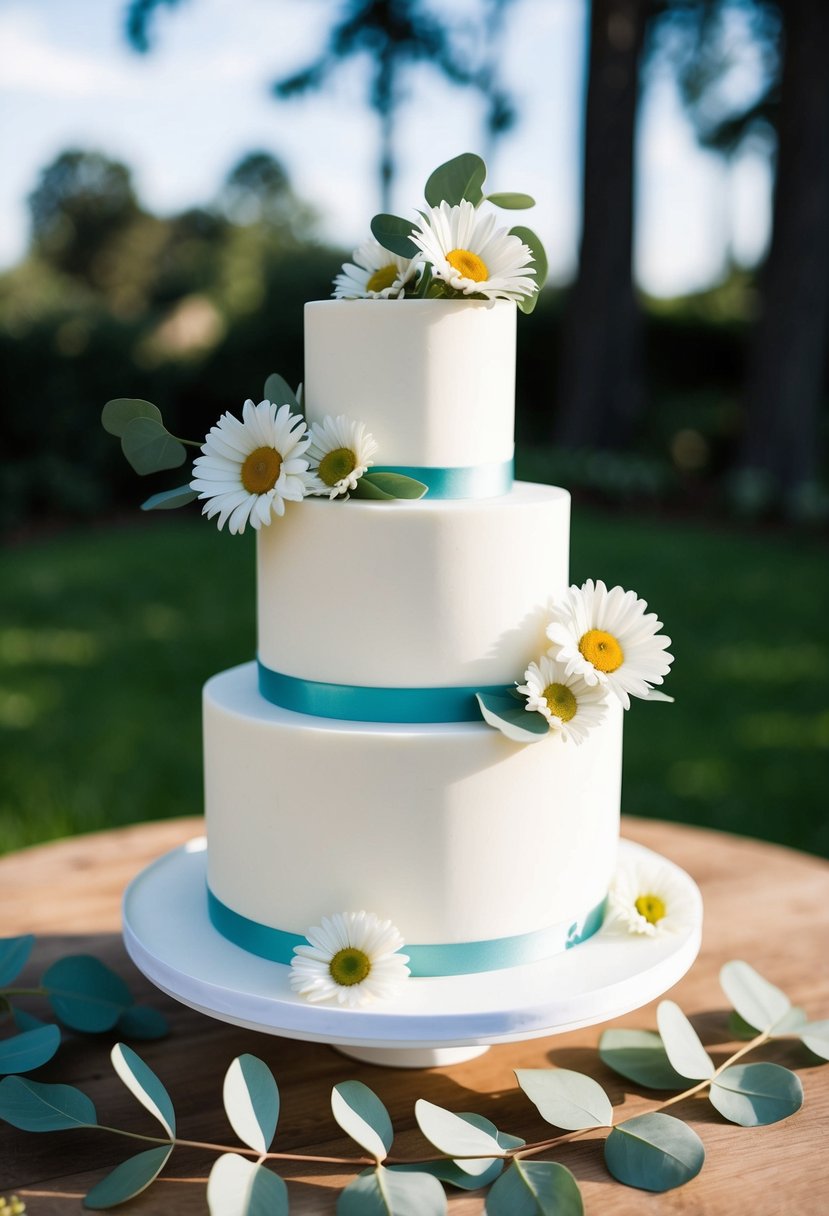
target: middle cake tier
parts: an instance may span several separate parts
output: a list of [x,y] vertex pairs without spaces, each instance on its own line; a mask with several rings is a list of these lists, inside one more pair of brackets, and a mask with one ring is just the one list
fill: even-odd
[[258,658],[266,678],[372,688],[481,688],[513,684],[549,646],[544,634],[550,601],[568,586],[569,494],[555,487],[516,482],[509,494],[492,499],[376,502],[312,500],[289,505],[285,520],[258,533]]

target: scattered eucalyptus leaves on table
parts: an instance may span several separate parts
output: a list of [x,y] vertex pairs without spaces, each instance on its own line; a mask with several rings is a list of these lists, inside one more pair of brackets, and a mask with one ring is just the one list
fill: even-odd
[[[795,1037],[822,1059],[829,1059],[829,1020],[810,1023],[782,992],[743,961],[726,963],[719,978],[733,1009],[729,1026],[737,1038],[749,1040],[718,1067],[675,1002],[662,1000],[657,1011],[658,1032],[610,1028],[602,1034],[598,1051],[604,1064],[627,1079],[652,1090],[679,1090],[649,1111],[615,1123],[611,1100],[598,1082],[586,1075],[560,1068],[516,1070],[517,1085],[559,1135],[529,1144],[475,1113],[454,1113],[421,1098],[413,1111],[421,1133],[437,1151],[435,1157],[414,1161],[392,1157],[393,1127],[386,1107],[372,1090],[356,1079],[335,1085],[330,1099],[333,1119],[364,1153],[354,1157],[328,1157],[271,1151],[280,1112],[280,1095],[273,1075],[262,1061],[248,1053],[233,1060],[224,1078],[223,1103],[231,1127],[244,1148],[178,1139],[173,1104],[162,1082],[132,1049],[119,1042],[110,1053],[118,1077],[162,1127],[163,1136],[140,1135],[99,1124],[93,1102],[77,1088],[8,1076],[0,1082],[0,1117],[23,1131],[51,1131],[95,1127],[149,1146],[121,1164],[86,1194],[86,1208],[105,1209],[129,1200],[154,1182],[178,1145],[218,1153],[207,1182],[207,1202],[212,1216],[284,1216],[290,1208],[284,1180],[268,1166],[281,1160],[365,1167],[338,1197],[337,1216],[439,1216],[448,1209],[444,1184],[465,1190],[489,1189],[484,1203],[487,1216],[578,1216],[584,1210],[575,1176],[559,1162],[531,1160],[591,1130],[610,1128],[603,1142],[604,1162],[611,1176],[629,1186],[653,1192],[668,1191],[693,1179],[703,1167],[705,1151],[698,1134],[664,1109],[703,1091],[725,1120],[747,1127],[771,1124],[794,1114],[804,1102],[798,1075],[774,1063],[738,1063],[744,1056],[772,1038]],[[0,982],[27,950],[17,938],[0,954]]]

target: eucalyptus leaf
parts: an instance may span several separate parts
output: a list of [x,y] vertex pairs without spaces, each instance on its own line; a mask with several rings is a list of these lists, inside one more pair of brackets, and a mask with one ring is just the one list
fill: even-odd
[[402,257],[410,259],[420,255],[420,250],[411,239],[411,234],[416,226],[410,221],[390,214],[380,213],[373,218],[370,225],[373,236],[383,248]]
[[627,1185],[648,1191],[663,1192],[682,1185],[700,1173],[705,1157],[704,1146],[695,1132],[679,1119],[657,1112],[632,1117],[614,1128],[605,1142],[605,1162],[610,1173],[619,1181]]
[[18,1029],[22,1031],[27,1031],[37,1029],[51,1024],[44,1021],[25,1010],[15,1007],[13,1011],[13,1020]]
[[535,199],[531,196],[525,193],[517,192],[497,192],[486,195],[486,199],[492,204],[503,209],[527,209],[535,206]]
[[229,1121],[235,1133],[244,1144],[260,1153],[265,1153],[269,1150],[275,1134],[280,1108],[280,1100],[277,1084],[270,1070],[264,1062],[249,1053],[235,1058],[225,1074],[223,1089],[223,1101]]
[[17,1074],[30,1072],[44,1064],[54,1056],[60,1044],[61,1034],[57,1025],[45,1025],[40,1027],[28,1030],[0,1041],[0,1074]]
[[17,1076],[9,1076],[0,1080],[0,1117],[20,1130],[35,1132],[44,1132],[97,1126],[97,1116],[93,1102],[81,1091],[72,1086],[41,1083]]
[[428,178],[424,191],[426,200],[430,207],[438,207],[444,200],[451,206],[458,205],[462,200],[467,200],[477,206],[483,198],[482,188],[487,172],[485,162],[477,155],[470,153],[464,153],[439,166]]
[[408,1165],[396,1165],[389,1167],[392,1172],[427,1173],[444,1183],[462,1190],[474,1190],[481,1189],[491,1184],[502,1172],[505,1162],[500,1159],[493,1160],[489,1168],[479,1175],[471,1175],[461,1169],[454,1161],[443,1159]]
[[771,1038],[781,1038],[793,1035],[799,1036],[801,1028],[807,1023],[807,1016],[803,1007],[792,1006],[774,1025],[769,1032]]
[[165,1036],[169,1030],[168,1023],[162,1014],[150,1006],[132,1005],[121,1014],[116,1025],[118,1033],[130,1038],[146,1041],[156,1040]]
[[95,1210],[106,1209],[128,1201],[146,1189],[160,1173],[173,1151],[173,1145],[156,1147],[142,1152],[120,1164],[85,1196],[83,1203],[85,1208]]
[[524,702],[518,703],[513,697],[490,693],[475,693],[482,716],[486,722],[514,742],[525,744],[538,742],[549,734],[549,725],[542,714],[528,711]]
[[421,1131],[428,1141],[441,1151],[454,1158],[459,1168],[472,1176],[479,1176],[491,1167],[493,1158],[501,1156],[503,1152],[496,1135],[481,1126],[424,1099],[419,1099],[415,1105],[415,1116]]
[[360,482],[368,480],[371,485],[381,490],[389,497],[397,499],[411,499],[416,500],[422,498],[428,491],[427,485],[417,479],[396,473],[380,471],[370,471],[361,477]]
[[141,504],[141,510],[147,511],[152,510],[166,510],[177,509],[190,503],[198,498],[198,492],[191,489],[189,484],[161,492],[151,496]]
[[289,1209],[288,1194],[286,1184],[280,1176],[260,1165],[233,1153],[227,1153],[218,1158],[211,1169],[207,1189],[208,1210],[212,1216],[287,1216]]
[[297,396],[282,376],[276,373],[272,373],[267,377],[264,387],[264,398],[271,403],[280,406],[287,403],[290,407],[293,414],[301,412]]
[[383,1161],[390,1151],[393,1139],[393,1128],[387,1109],[379,1098],[367,1085],[355,1080],[351,1080],[335,1085],[331,1095],[332,1113],[338,1125],[379,1163]]
[[172,1102],[164,1086],[155,1074],[137,1054],[125,1044],[117,1043],[111,1051],[111,1060],[116,1073],[135,1098],[162,1124],[171,1139],[175,1138],[176,1121]]
[[72,1029],[93,1033],[108,1030],[115,1026],[123,1011],[132,1004],[132,997],[124,981],[97,958],[87,955],[65,956],[50,966],[42,977],[41,984],[47,991],[48,1000],[59,1019]]
[[162,424],[162,415],[157,406],[143,399],[120,398],[108,401],[103,408],[101,416],[102,425],[107,432],[117,437],[122,437],[127,427],[135,418],[146,418]]
[[366,474],[359,479],[354,489],[350,491],[350,497],[356,499],[366,499],[390,502],[394,499],[394,495],[388,493],[375,484]]
[[25,935],[0,939],[0,988],[9,985],[21,972],[29,958],[35,941],[34,935]]
[[141,476],[177,467],[183,464],[188,456],[183,444],[168,432],[162,423],[147,417],[138,417],[130,421],[125,427],[121,437],[121,446],[125,456],[135,471]]
[[381,1165],[359,1174],[339,1195],[336,1208],[337,1216],[445,1216],[447,1209],[445,1192],[436,1177],[424,1172],[392,1171]]
[[814,1053],[824,1059],[829,1059],[829,1019],[815,1022],[808,1022],[799,1029],[797,1033],[802,1042]]
[[774,1063],[761,1062],[733,1065],[721,1072],[711,1085],[709,1095],[712,1105],[729,1121],[746,1127],[766,1125],[781,1121],[797,1111],[803,1103],[802,1083],[795,1073]]
[[564,1069],[520,1069],[515,1071],[519,1086],[535,1105],[544,1119],[553,1126],[567,1130],[579,1130],[595,1127],[612,1127],[613,1117],[612,1105],[609,1098],[599,1083],[584,1074]]
[[778,988],[769,982],[747,963],[738,960],[726,963],[721,969],[720,980],[723,991],[735,1009],[748,1024],[757,1027],[759,1032],[767,1031],[789,1012],[791,1003],[788,997]]
[[685,1015],[676,1003],[669,1000],[661,1001],[657,1009],[657,1025],[671,1065],[683,1077],[694,1080],[708,1080],[714,1075],[715,1065],[703,1046],[695,1030]]
[[599,1045],[599,1054],[602,1061],[616,1073],[647,1088],[666,1090],[684,1090],[686,1080],[672,1067],[661,1038],[655,1032],[622,1028],[603,1031]]
[[757,1037],[760,1033],[756,1028],[752,1026],[734,1010],[729,1013],[728,1024],[728,1029],[735,1039],[747,1041]]
[[535,307],[548,274],[548,262],[542,243],[533,231],[523,226],[515,226],[510,231],[511,235],[517,236],[524,244],[528,246],[533,256],[534,282],[537,288],[531,295],[520,297],[517,302],[521,311],[526,314],[531,313]]
[[556,1162],[535,1162],[518,1160],[495,1182],[487,1196],[485,1209],[487,1216],[581,1216],[584,1210],[581,1194],[576,1179],[567,1168]]

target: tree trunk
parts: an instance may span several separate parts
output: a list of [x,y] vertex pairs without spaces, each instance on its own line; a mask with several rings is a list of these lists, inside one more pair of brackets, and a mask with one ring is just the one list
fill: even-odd
[[824,0],[788,0],[782,7],[785,41],[779,116],[779,145],[771,245],[762,280],[761,314],[756,328],[748,378],[746,428],[740,462],[744,469],[760,470],[771,478],[776,488],[788,493],[817,476],[819,413],[824,385],[829,324],[829,4]]
[[564,321],[556,440],[564,446],[612,447],[624,445],[641,410],[643,397],[640,344],[640,321],[632,277],[634,138],[639,85],[639,62],[650,5],[649,0],[593,0],[591,11],[589,65],[584,146],[583,215],[578,277],[570,294]]

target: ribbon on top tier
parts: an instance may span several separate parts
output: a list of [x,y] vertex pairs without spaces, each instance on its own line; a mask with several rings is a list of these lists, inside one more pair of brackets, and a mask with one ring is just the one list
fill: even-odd
[[392,723],[419,723],[480,722],[481,716],[475,697],[478,692],[506,695],[511,687],[502,685],[459,687],[393,688],[344,685],[307,680],[277,672],[258,661],[258,681],[260,694],[271,703],[288,710],[317,717],[359,722]]
[[447,467],[372,465],[369,471],[399,474],[424,483],[428,488],[427,498],[431,500],[442,499],[477,499],[503,496],[511,491],[514,480],[514,460],[470,466]]

